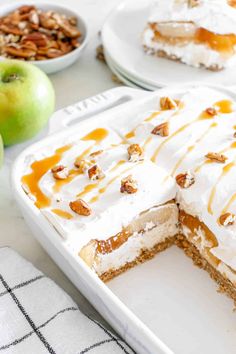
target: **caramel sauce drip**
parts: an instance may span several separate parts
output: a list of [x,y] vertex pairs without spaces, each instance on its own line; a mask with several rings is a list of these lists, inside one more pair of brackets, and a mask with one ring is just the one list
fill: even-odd
[[[206,247],[204,248],[204,252],[211,261],[213,264],[218,265],[220,261],[213,255],[211,254],[210,249],[218,246],[218,242],[215,236],[207,226],[196,217],[193,216],[186,213],[182,210],[180,210],[179,215],[179,219],[180,223],[188,228],[191,232],[190,239],[194,239],[199,234],[199,230],[205,235],[206,241],[210,243],[212,247]],[[200,243],[200,239],[198,242]]]
[[[187,123],[178,129],[172,134],[167,137],[158,147],[155,151],[151,158],[152,162],[156,162],[157,157],[160,151],[163,147],[168,142],[174,137],[176,136],[196,122],[207,119],[213,119],[217,116],[210,115],[205,109],[196,119],[191,122]],[[219,113],[231,113],[232,111],[232,102],[227,100],[223,100],[223,101],[216,102],[213,106],[217,107]]]
[[55,180],[55,182],[53,188],[53,192],[55,193],[59,193],[59,192],[63,186],[69,183],[77,176],[81,174],[80,170],[72,169],[69,171],[69,175],[66,179],[60,180]]
[[[40,179],[53,167],[59,163],[63,155],[63,153],[70,149],[73,145],[66,145],[56,150],[54,155],[45,158],[39,161],[33,162],[31,166],[32,172],[29,174],[22,177],[22,184],[26,186],[30,193],[36,198],[35,205],[39,208],[44,208],[50,206],[52,200],[46,196],[41,190],[39,186]],[[95,144],[102,141],[108,135],[108,131],[103,128],[98,128],[85,135],[81,140],[85,141],[94,140]],[[71,169],[69,176],[66,180],[60,180],[56,181],[52,191],[59,192],[60,188],[64,185],[70,182],[79,172]],[[91,151],[92,147],[88,147],[79,157],[82,159],[85,156]]]
[[133,130],[129,132],[125,135],[126,140],[127,139],[129,139],[134,137],[135,135],[135,131]]
[[233,102],[230,100],[222,100],[220,101],[215,103],[214,106],[217,110],[218,108],[218,112],[222,114],[228,114],[233,112]]
[[50,156],[38,161],[33,162],[31,165],[32,172],[22,177],[22,184],[26,186],[30,193],[36,198],[35,205],[39,208],[44,208],[50,206],[51,202],[50,198],[47,197],[41,190],[39,186],[40,180],[44,174],[54,166],[59,163],[62,157],[64,152],[68,151],[71,147],[71,145],[66,145],[56,150],[54,155]]
[[77,197],[81,198],[88,194],[90,192],[97,187],[99,183],[93,183],[95,184],[90,184],[86,185],[82,191],[82,193],[81,191],[78,195],[77,193]]
[[86,141],[93,140],[97,142],[97,143],[100,142],[106,138],[108,134],[108,131],[106,129],[102,128],[98,128],[96,129],[84,136],[81,140]]
[[208,212],[211,214],[213,214],[212,208],[212,204],[217,190],[217,186],[220,182],[225,176],[235,165],[235,163],[234,162],[230,162],[230,163],[223,167],[222,172],[218,178],[216,183],[212,189],[210,195],[208,203]]
[[103,254],[107,254],[119,248],[122,244],[126,242],[131,235],[128,231],[124,229],[124,230],[119,233],[116,235],[111,237],[106,240],[96,240],[96,249],[97,253]]
[[69,219],[73,219],[73,215],[67,212],[60,209],[52,209],[51,212],[52,212],[58,216],[64,219],[71,220]]
[[162,112],[158,111],[156,112],[154,112],[145,119],[144,121],[148,122],[152,120],[156,117]]
[[[80,198],[85,196],[90,192],[96,188],[98,187],[101,182],[101,180],[100,180],[96,183],[86,185],[82,191],[78,195],[77,193],[77,197],[81,197]],[[120,166],[126,162],[125,160],[121,160],[119,161],[115,164],[116,165],[112,167],[109,172],[112,172],[119,168],[119,166]],[[98,200],[95,198],[94,196],[95,200]]]
[[175,173],[179,167],[183,162],[188,155],[194,150],[198,143],[200,143],[206,136],[210,131],[213,128],[217,126],[217,123],[215,122],[211,124],[207,129],[195,142],[195,144],[188,147],[187,150],[177,162],[173,170],[172,171],[171,176],[174,176]]
[[[98,192],[98,194],[92,198],[91,199],[89,202],[89,203],[93,203],[99,200],[100,196],[105,193],[108,188],[110,185],[124,174],[134,168],[135,165],[133,165],[124,170],[119,174],[115,176],[111,179],[108,182],[104,187],[99,189]],[[117,165],[117,167],[115,166],[117,169],[118,167]],[[119,162],[118,163],[119,165]]]

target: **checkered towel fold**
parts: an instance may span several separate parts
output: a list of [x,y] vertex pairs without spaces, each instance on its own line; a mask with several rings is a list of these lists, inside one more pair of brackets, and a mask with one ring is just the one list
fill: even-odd
[[82,314],[79,309],[70,297],[51,280],[45,276],[30,263],[25,260],[11,249],[3,247],[0,251],[0,353],[9,354],[42,354],[46,353],[59,354],[80,354],[84,353],[99,354],[112,354],[125,353],[130,354],[134,352],[124,341],[116,336],[96,321]]

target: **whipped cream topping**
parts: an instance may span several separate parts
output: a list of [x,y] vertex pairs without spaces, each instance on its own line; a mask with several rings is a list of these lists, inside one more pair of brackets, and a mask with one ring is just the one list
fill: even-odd
[[155,1],[152,7],[150,16],[148,21],[151,23],[162,22],[176,21],[177,22],[194,22],[197,26],[218,34],[236,34],[236,8],[230,6],[226,0],[200,0],[199,5],[192,7],[188,6],[188,0],[181,1],[183,0],[159,0]]
[[[173,178],[180,173],[184,173],[189,170],[194,176],[195,182],[190,188],[184,189],[178,187],[177,198],[181,208],[191,215],[196,216],[207,225],[215,235],[219,244],[217,248],[212,249],[212,253],[218,257],[223,254],[220,250],[227,249],[230,255],[227,259],[225,255],[223,261],[236,270],[236,259],[232,260],[232,250],[236,253],[236,225],[224,227],[218,224],[218,219],[221,213],[228,211],[234,213],[236,209],[236,198],[229,202],[236,192],[236,139],[234,135],[236,128],[236,106],[231,97],[215,90],[204,87],[187,90],[182,96],[174,95],[170,97],[181,100],[180,107],[174,110],[160,112],[160,107],[135,117],[130,126],[119,120],[119,132],[125,136],[129,143],[138,143],[145,149],[145,156],[166,170]],[[166,121],[169,122],[170,135],[166,138],[150,134],[154,127]],[[207,163],[205,156],[208,152],[220,152],[225,154],[228,159],[224,165],[216,162]],[[204,115],[205,110],[210,107],[216,107],[218,114],[207,119]],[[231,113],[222,113],[229,110]]]
[[[204,87],[181,90],[172,94],[168,90],[157,93],[139,108],[126,114],[122,111],[109,124],[110,128],[102,127],[108,132],[100,142],[89,138],[89,131],[78,134],[59,142],[60,146],[69,141],[71,147],[60,157],[60,164],[67,166],[69,170],[73,170],[76,157],[82,153],[86,159],[90,153],[101,149],[104,151],[96,157],[96,161],[106,176],[102,180],[94,181],[89,180],[87,174],[77,174],[64,184],[55,181],[49,169],[41,178],[39,184],[40,189],[51,201],[50,205],[41,210],[67,242],[70,248],[76,253],[92,239],[105,239],[118,233],[143,211],[166,202],[176,197],[182,209],[204,222],[217,238],[218,245],[210,251],[226,264],[236,270],[236,226],[219,226],[218,219],[221,214],[227,211],[235,213],[236,207],[236,139],[234,135],[236,128],[236,104],[227,93]],[[87,217],[76,215],[69,207],[69,203],[79,197],[89,203],[93,213]],[[120,180],[131,174],[138,184],[138,192],[130,195],[120,193]],[[128,161],[127,147],[133,143],[137,143],[144,149],[144,160],[134,163]],[[53,154],[58,145],[48,147],[26,159],[25,173],[31,173],[30,163]],[[187,189],[176,187],[175,178],[177,174],[185,172],[189,170],[194,177],[195,183]],[[159,104],[160,96],[167,96],[180,101],[176,109],[162,111]],[[228,158],[224,164],[213,162],[209,163],[205,157],[208,152],[220,152]],[[153,127],[165,122],[169,123],[169,136],[165,137],[152,134]],[[54,212],[58,209],[68,213],[71,217],[65,218]],[[212,107],[217,111],[217,115],[206,115],[206,109]]]

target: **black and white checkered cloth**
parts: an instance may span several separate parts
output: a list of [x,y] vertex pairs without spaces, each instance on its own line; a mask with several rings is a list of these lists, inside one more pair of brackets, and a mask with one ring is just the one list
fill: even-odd
[[0,353],[9,354],[42,354],[46,353],[57,354],[80,354],[84,353],[99,354],[114,354],[122,353],[133,354],[134,352],[124,341],[116,336],[96,321],[83,315],[70,297],[51,280],[45,276],[30,263],[25,260],[11,249],[7,248],[0,248]]

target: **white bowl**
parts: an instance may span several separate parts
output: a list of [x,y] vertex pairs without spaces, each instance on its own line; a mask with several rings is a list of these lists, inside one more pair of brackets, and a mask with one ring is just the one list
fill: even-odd
[[[73,16],[77,18],[79,30],[80,30],[82,34],[81,39],[81,45],[77,48],[70,52],[60,57],[46,60],[38,61],[26,61],[33,64],[34,64],[48,74],[54,73],[62,70],[74,63],[80,56],[82,52],[87,44],[88,40],[88,29],[85,21],[77,12],[73,11],[66,7],[59,5],[54,4],[37,2],[36,6],[41,9],[47,11],[53,10],[59,13],[62,13],[68,16]],[[0,5],[0,17],[4,16],[13,11],[22,5],[26,5],[26,2],[19,2],[8,5]],[[6,58],[0,55],[0,59],[3,60]],[[34,4],[34,0],[33,2],[27,4]]]

